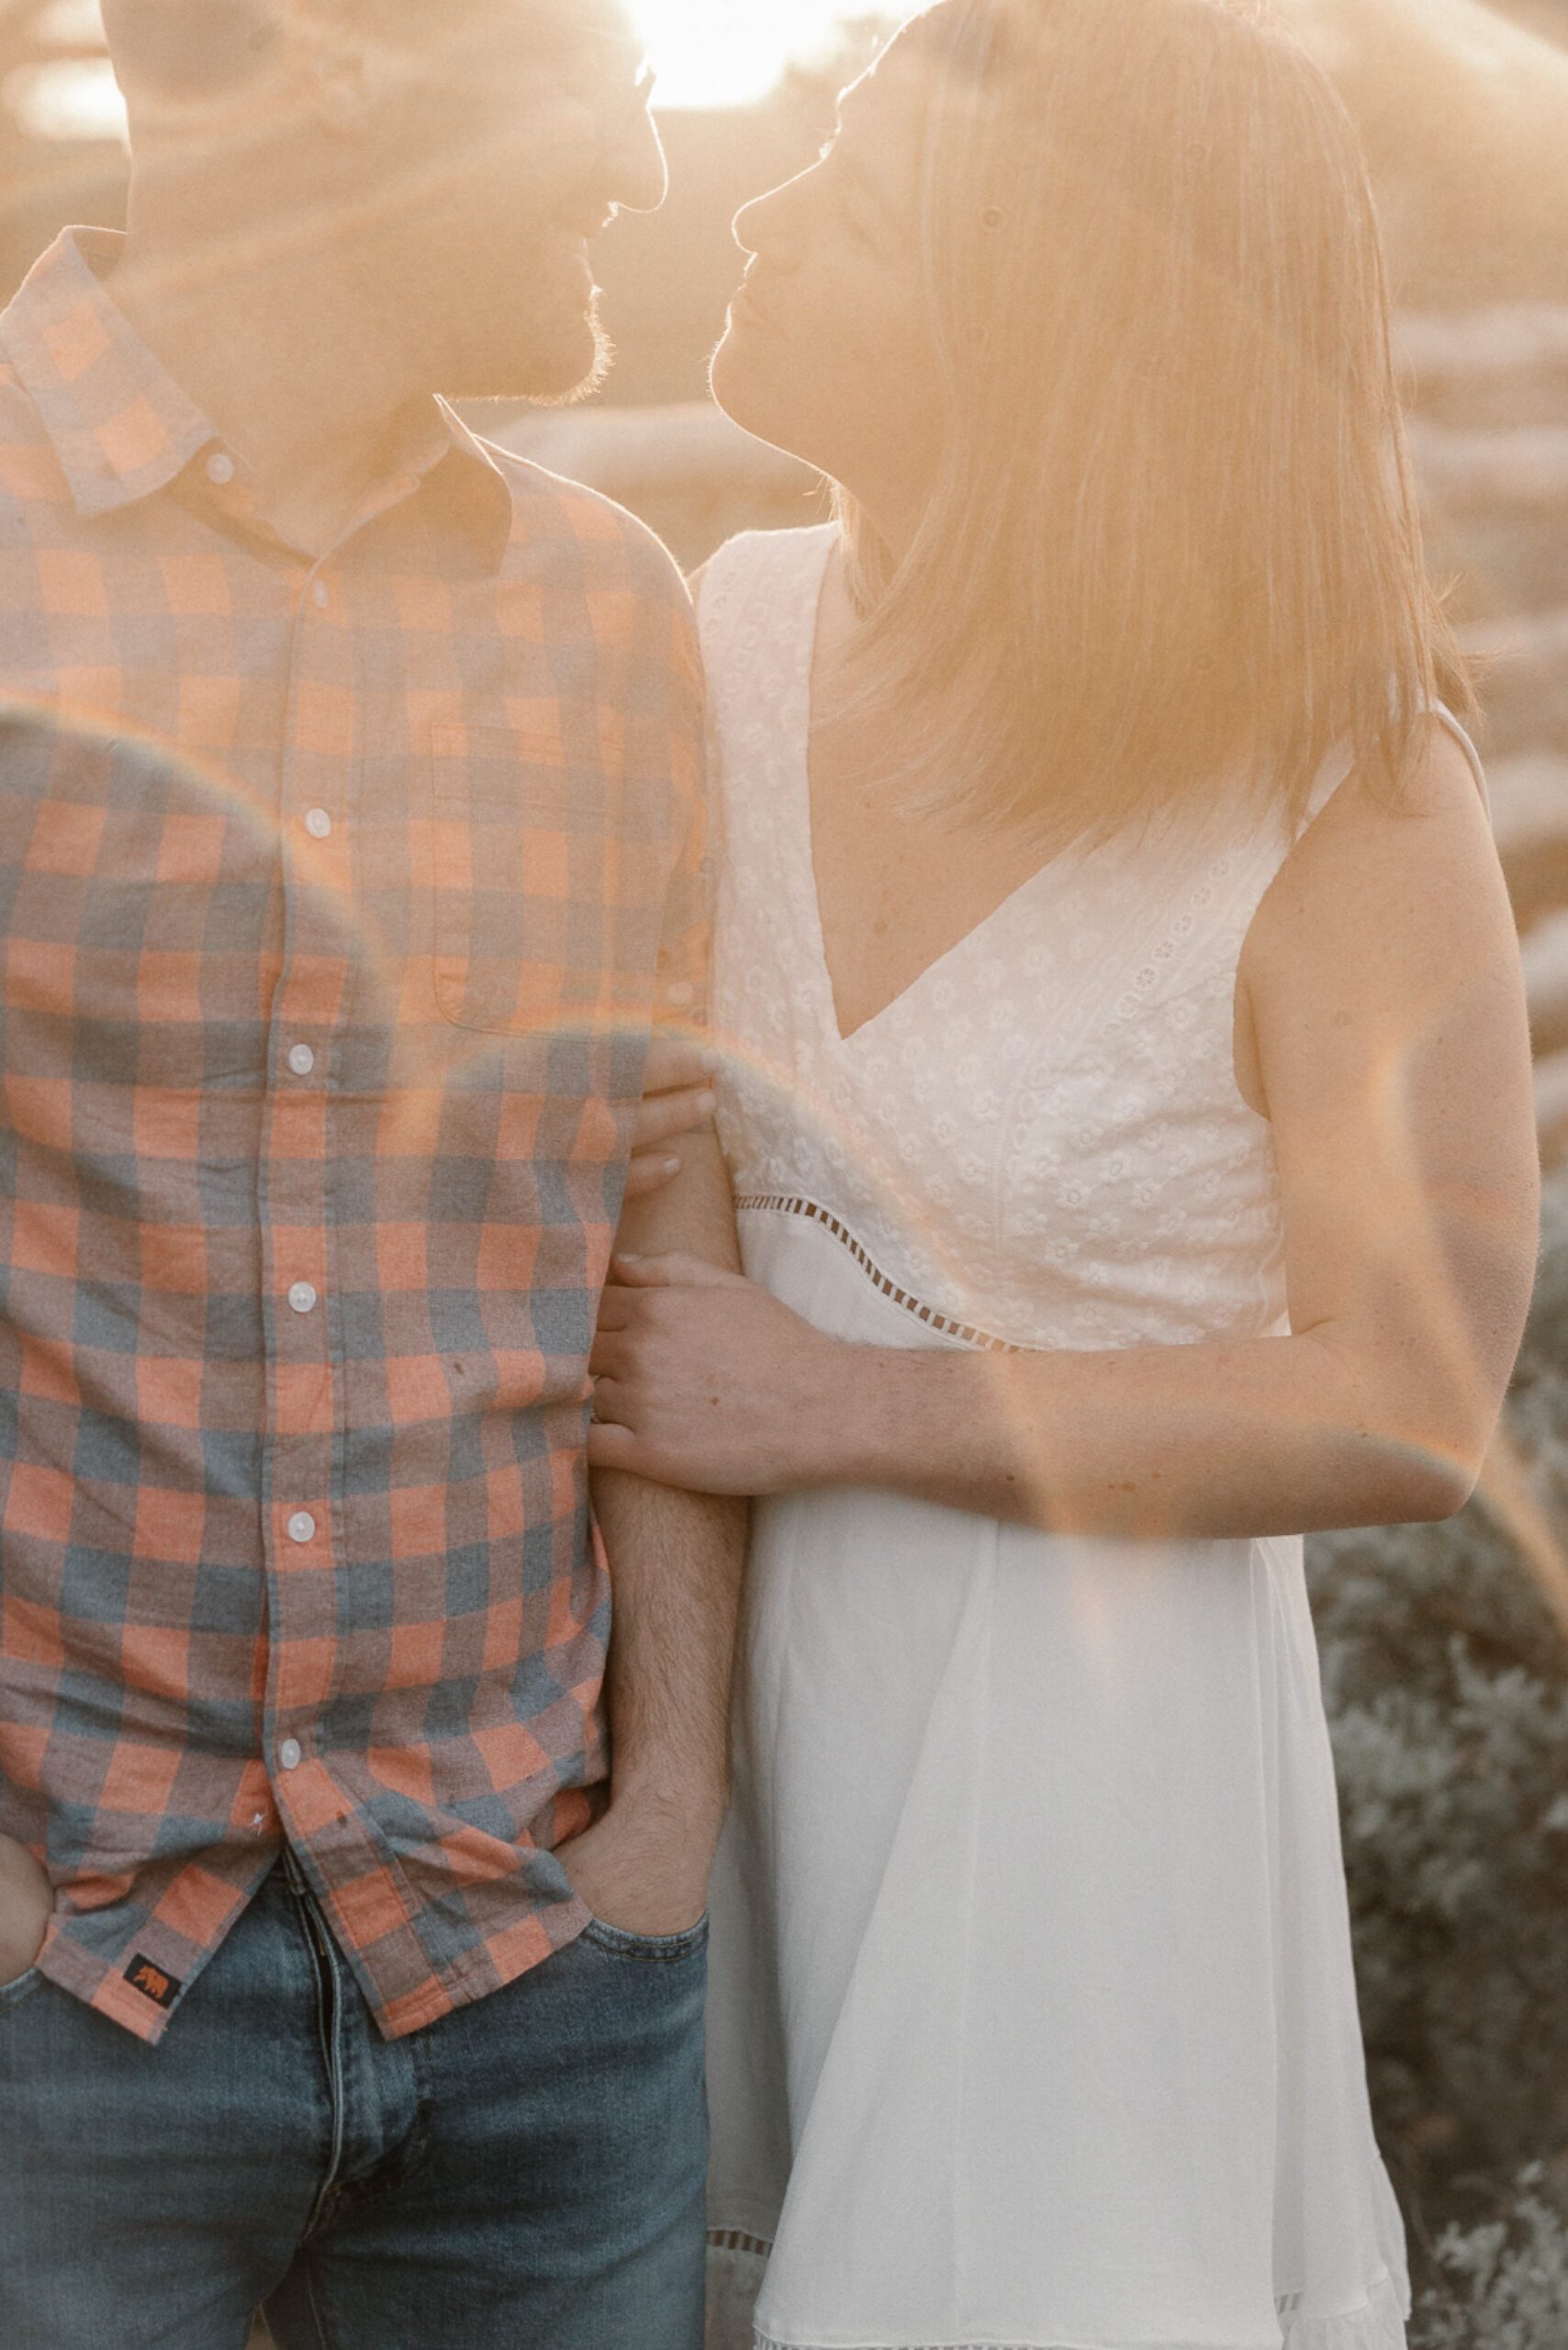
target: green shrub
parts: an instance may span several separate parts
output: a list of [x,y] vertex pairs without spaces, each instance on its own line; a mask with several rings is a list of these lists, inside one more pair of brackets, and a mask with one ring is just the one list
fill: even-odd
[[[1412,2350],[1568,2350],[1568,1639],[1495,1505],[1482,1499],[1448,1526],[1342,1534],[1310,1545],[1309,1566],[1339,1780],[1369,2071],[1381,2137],[1409,2221],[1419,2300]],[[1506,1424],[1557,1539],[1568,1539],[1568,1177],[1549,1187],[1541,1275]]]
[[1534,2165],[1518,2176],[1508,2218],[1463,2230],[1450,2229],[1435,2247],[1439,2277],[1423,2296],[1416,2337],[1420,2350],[1558,2350],[1568,2339],[1568,2227],[1561,2212],[1540,2191],[1542,2173]]

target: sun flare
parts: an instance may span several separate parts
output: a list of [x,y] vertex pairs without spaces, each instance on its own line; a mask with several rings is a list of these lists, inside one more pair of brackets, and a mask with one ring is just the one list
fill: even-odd
[[742,103],[766,95],[790,60],[813,54],[831,40],[835,26],[857,10],[846,0],[633,0],[633,11],[660,75],[659,101],[666,106],[713,106]]

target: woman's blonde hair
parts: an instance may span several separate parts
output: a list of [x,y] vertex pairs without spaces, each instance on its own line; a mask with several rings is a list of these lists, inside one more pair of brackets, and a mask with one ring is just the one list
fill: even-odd
[[893,57],[921,62],[929,94],[919,248],[946,424],[945,456],[913,544],[895,561],[850,498],[841,498],[852,588],[865,620],[849,673],[855,698],[913,712],[920,748],[906,772],[919,805],[1101,839],[1239,780],[1299,819],[1327,750],[1349,736],[1363,767],[1396,789],[1435,688],[1470,708],[1462,667],[1426,575],[1391,347],[1387,286],[1372,195],[1354,129],[1323,73],[1250,9],[1216,0],[940,0],[897,36]]

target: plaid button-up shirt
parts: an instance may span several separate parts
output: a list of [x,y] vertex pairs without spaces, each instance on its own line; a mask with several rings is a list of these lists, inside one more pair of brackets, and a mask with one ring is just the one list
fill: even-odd
[[57,1895],[41,1971],[151,2042],[288,1841],[388,2036],[409,2032],[543,1961],[585,1922],[553,1848],[589,1821],[607,1767],[601,1712],[609,1581],[586,1498],[587,1359],[619,1209],[652,1018],[698,1016],[705,960],[700,682],[689,600],[664,551],[621,510],[475,441],[448,410],[424,409],[351,530],[318,562],[268,532],[238,460],[135,335],[104,285],[118,241],[77,232],[56,244],[0,321],[0,1829],[46,1857]]

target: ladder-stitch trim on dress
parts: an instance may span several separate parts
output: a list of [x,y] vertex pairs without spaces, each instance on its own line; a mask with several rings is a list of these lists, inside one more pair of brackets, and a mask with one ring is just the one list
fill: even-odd
[[[1019,1355],[1029,1350],[960,1322],[928,1305],[892,1281],[881,1270],[862,1245],[841,1221],[815,1202],[800,1195],[741,1195],[736,1199],[736,1210],[790,1214],[820,1225],[845,1248],[879,1292],[927,1326],[979,1349]],[[1029,2350],[1029,2345],[953,2345],[951,2350]],[[932,2345],[930,2350],[948,2350],[948,2345]]]

